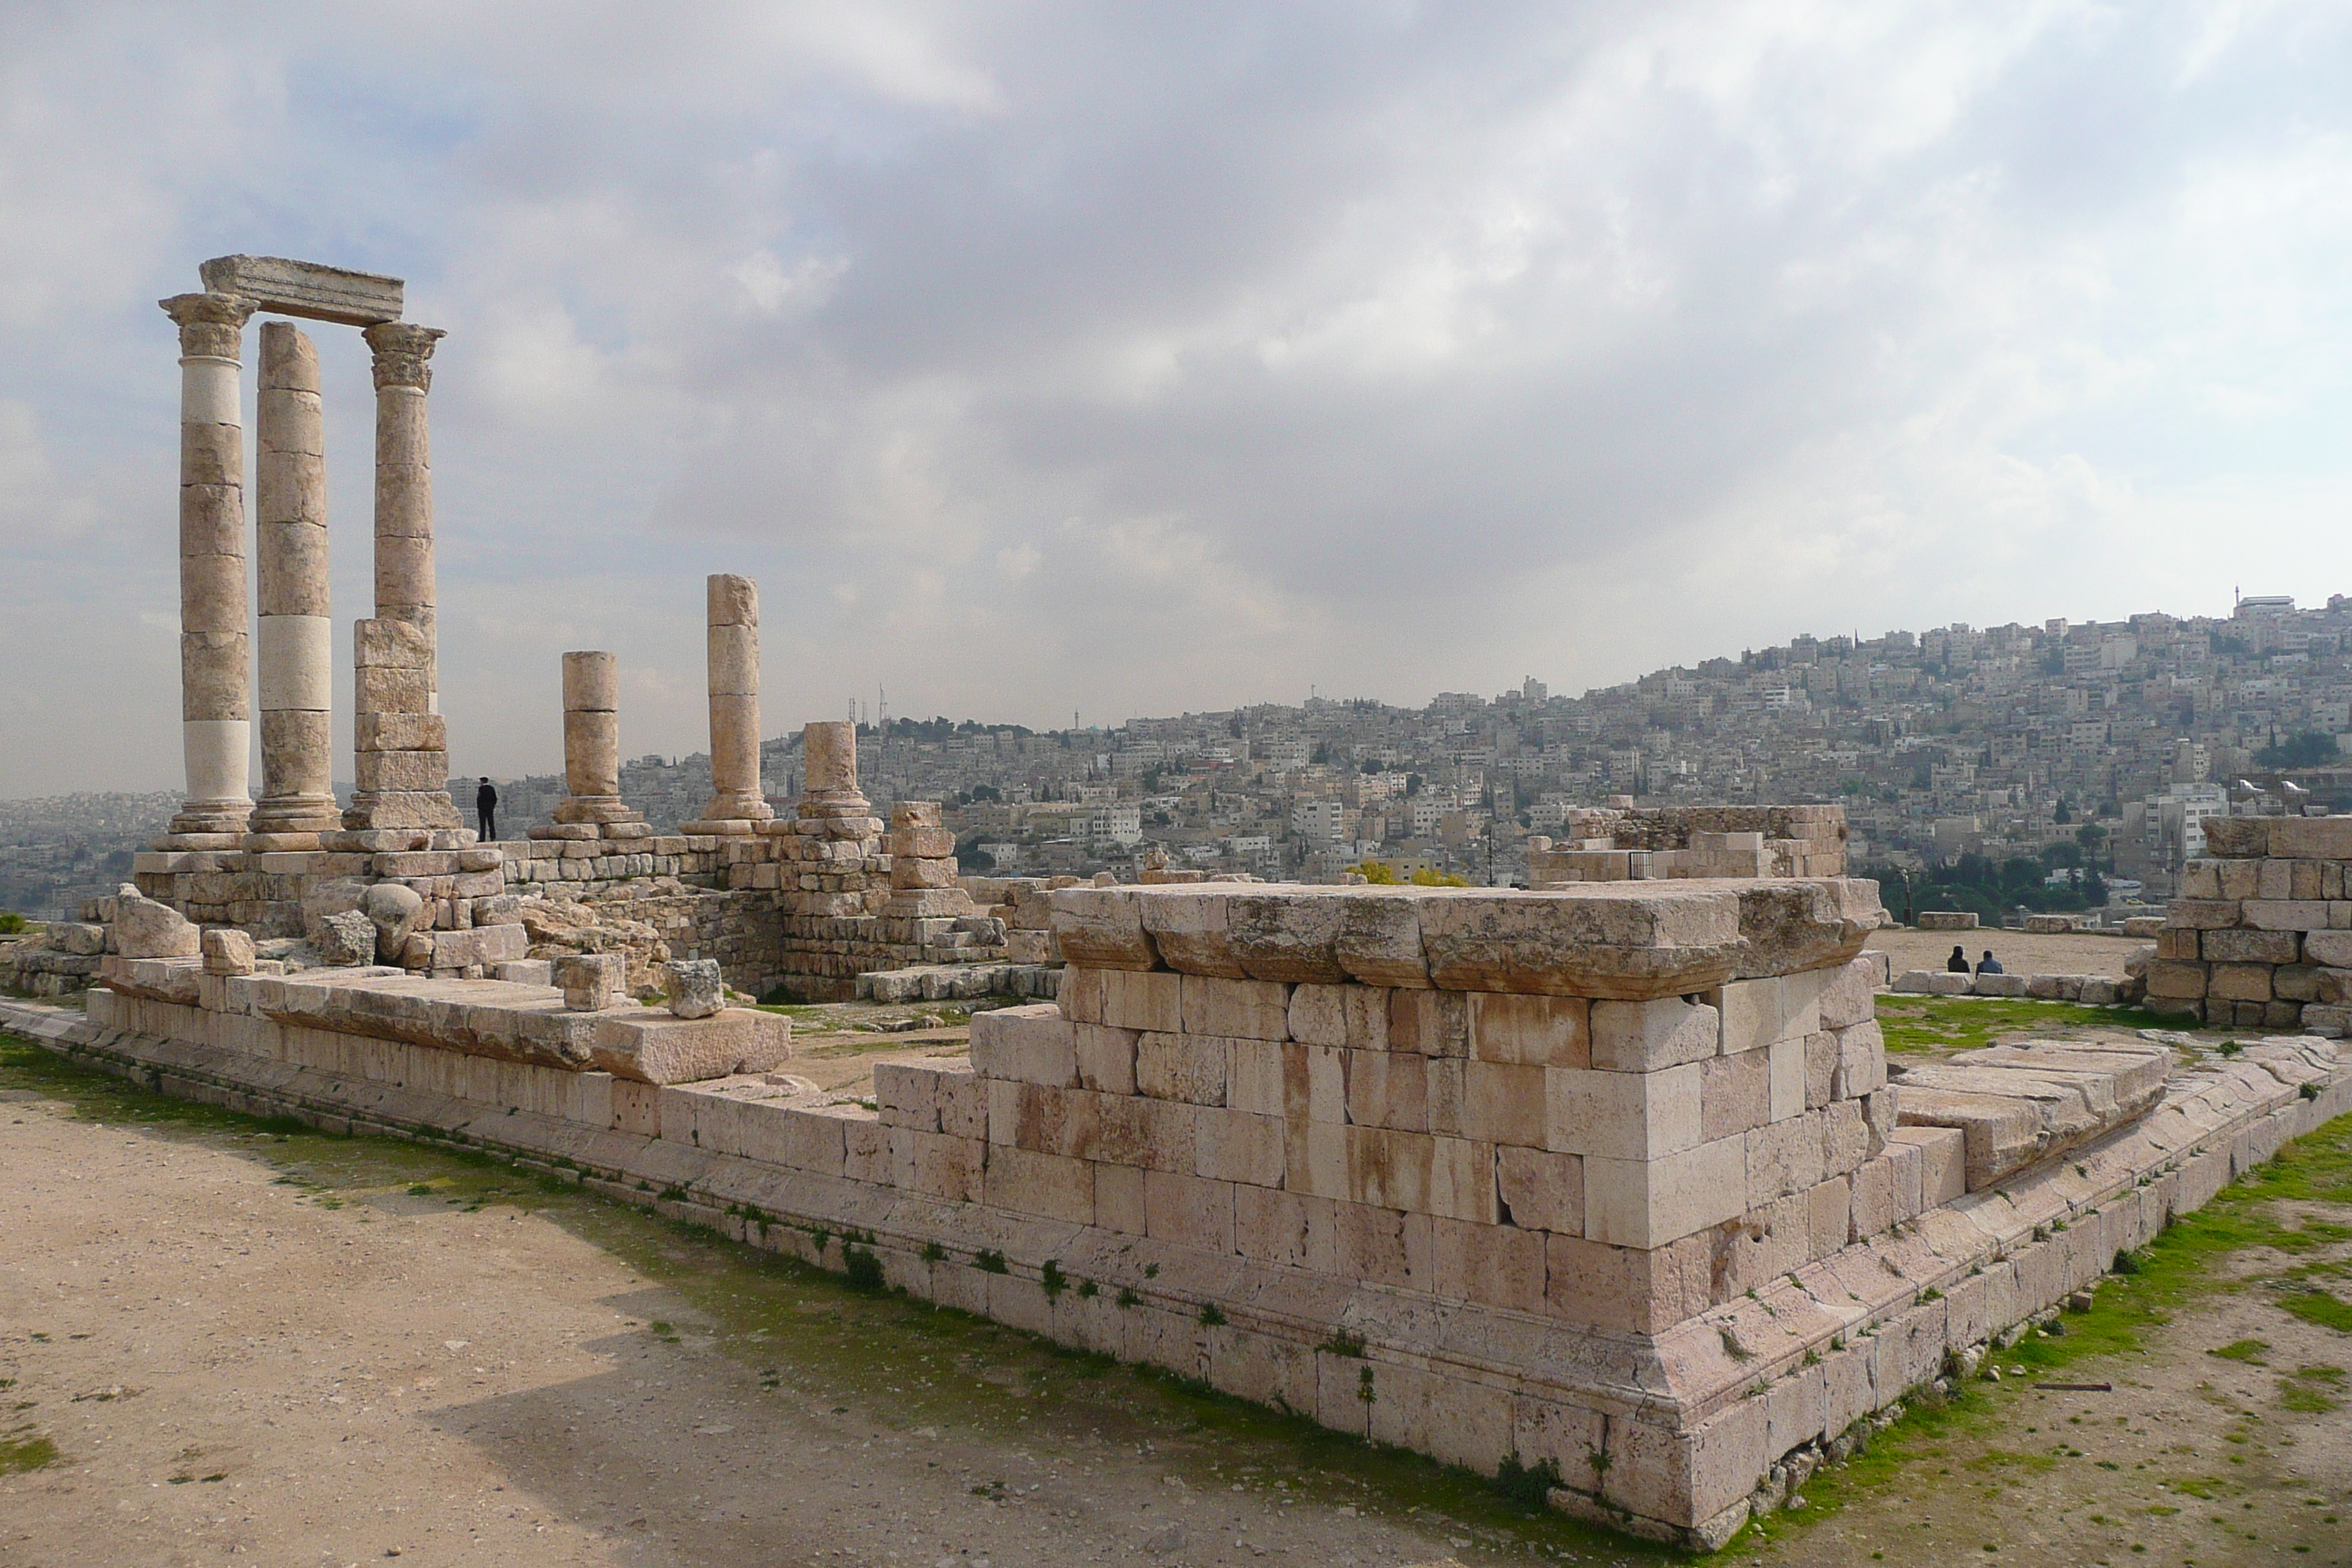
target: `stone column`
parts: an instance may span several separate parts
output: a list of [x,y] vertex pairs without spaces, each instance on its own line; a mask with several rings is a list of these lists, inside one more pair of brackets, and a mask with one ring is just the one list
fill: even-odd
[[257,607],[255,656],[258,672],[263,787],[252,814],[246,848],[258,852],[314,849],[320,832],[340,829],[342,816],[332,792],[331,640],[321,413],[316,351],[307,335],[289,322],[268,321],[261,328],[257,433],[256,495]]
[[247,790],[250,734],[248,611],[244,537],[243,456],[239,384],[242,329],[254,307],[236,296],[198,292],[160,301],[180,330],[183,371],[180,509],[181,658],[186,796],[156,849],[234,849],[240,847],[253,806]]
[[710,748],[715,794],[698,820],[681,824],[680,831],[690,834],[746,835],[774,816],[761,789],[759,693],[758,591],[751,578],[731,574],[711,574],[708,579],[708,668]]
[[427,711],[438,713],[436,599],[426,395],[430,383],[429,359],[445,331],[394,321],[367,327],[362,333],[373,354],[373,371],[377,395],[374,520],[374,600],[376,618],[416,625],[425,635]]
[[616,655],[607,651],[572,651],[562,656],[566,798],[553,808],[554,825],[532,827],[533,838],[631,838],[650,837],[650,827],[620,796]]

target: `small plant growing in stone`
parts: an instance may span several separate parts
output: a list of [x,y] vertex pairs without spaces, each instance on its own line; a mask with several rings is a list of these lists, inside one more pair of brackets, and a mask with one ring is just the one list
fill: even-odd
[[1132,1289],[1122,1287],[1115,1300],[1116,1306],[1122,1310],[1131,1309],[1140,1303],[1141,1299]]
[[1061,1268],[1057,1259],[1048,1258],[1043,1265],[1041,1270],[1041,1287],[1049,1299],[1056,1297],[1069,1287],[1069,1281]]
[[1360,1369],[1360,1379],[1358,1398],[1369,1406],[1376,1402],[1375,1375],[1372,1368],[1367,1365]]
[[1009,1268],[1003,1252],[992,1249],[983,1249],[974,1254],[973,1266],[981,1271],[1001,1275],[1009,1273]]
[[1080,1300],[1092,1300],[1099,1294],[1099,1288],[1094,1280],[1080,1280],[1076,1288],[1076,1294]]
[[948,1255],[945,1248],[935,1240],[925,1242],[920,1256],[925,1262],[937,1262],[944,1260]]
[[1362,1336],[1336,1329],[1328,1339],[1318,1348],[1325,1352],[1336,1355],[1361,1359],[1366,1353],[1366,1342]]
[[1222,1310],[1213,1302],[1203,1304],[1200,1311],[1198,1320],[1202,1326],[1212,1328],[1225,1325],[1227,1319]]
[[858,1247],[844,1247],[844,1268],[846,1283],[854,1289],[877,1293],[885,1288],[885,1277],[880,1261],[873,1252]]

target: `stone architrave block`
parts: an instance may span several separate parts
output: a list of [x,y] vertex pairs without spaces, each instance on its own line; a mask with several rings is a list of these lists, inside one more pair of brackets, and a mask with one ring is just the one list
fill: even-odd
[[215,258],[199,265],[200,275],[207,292],[238,297],[267,311],[361,327],[399,321],[404,310],[403,279],[279,258],[239,255]]
[[1337,984],[1349,979],[1349,972],[1339,957],[1339,938],[1349,901],[1339,894],[1273,894],[1240,893],[1230,898],[1226,916],[1229,952],[1248,977],[1269,982]]
[[2267,854],[2273,858],[2352,861],[2352,816],[2334,816],[2324,817],[2280,817],[2268,822]]
[[1404,889],[1357,890],[1344,897],[1341,921],[1334,946],[1335,955],[1349,977],[1368,986],[1424,988],[1432,984],[1426,952],[1421,932],[1419,910],[1423,900]]
[[1644,1073],[1673,1066],[1703,1060],[1719,1054],[1720,1015],[1716,1007],[1675,996],[1644,1001],[1601,1000],[1591,1004],[1590,1053],[1594,1068],[1630,1073]]
[[688,1083],[740,1073],[772,1071],[791,1058],[788,1019],[750,1009],[727,1009],[704,1019],[683,1019],[653,1008],[608,1014],[596,1021],[588,1037],[589,1066],[621,1079],[658,1084]]
[[1447,989],[1645,999],[1703,990],[1730,977],[1742,956],[1738,895],[1702,885],[1681,888],[1664,882],[1590,884],[1572,895],[1476,889],[1419,901],[1421,932],[1433,982]]

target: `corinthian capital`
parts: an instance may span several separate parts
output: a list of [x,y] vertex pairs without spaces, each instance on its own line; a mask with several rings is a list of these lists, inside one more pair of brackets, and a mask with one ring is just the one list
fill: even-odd
[[446,335],[446,331],[403,322],[388,322],[367,327],[362,334],[373,353],[373,383],[379,392],[394,387],[409,387],[423,393],[430,388],[429,360],[439,339]]
[[252,302],[236,295],[206,292],[178,295],[158,302],[179,328],[184,357],[212,357],[235,361],[240,358],[241,331],[256,308]]

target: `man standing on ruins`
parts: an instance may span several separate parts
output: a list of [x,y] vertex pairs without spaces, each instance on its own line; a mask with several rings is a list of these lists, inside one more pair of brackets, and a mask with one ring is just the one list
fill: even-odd
[[480,841],[487,843],[496,840],[495,816],[499,795],[487,776],[480,776],[476,799]]

